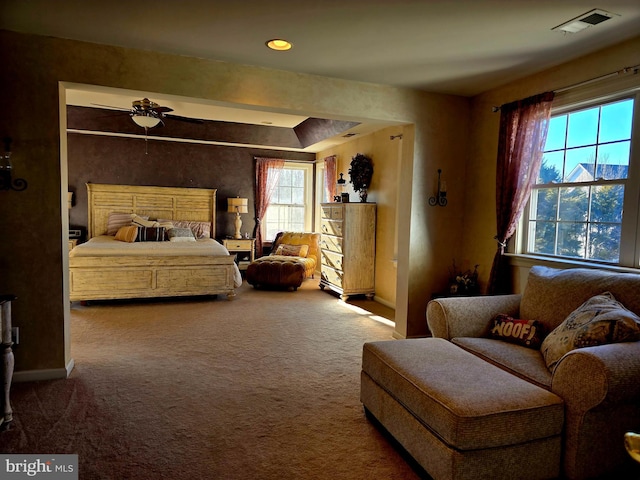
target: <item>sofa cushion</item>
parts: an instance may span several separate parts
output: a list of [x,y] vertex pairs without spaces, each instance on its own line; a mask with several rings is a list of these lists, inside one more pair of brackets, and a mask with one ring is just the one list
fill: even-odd
[[308,253],[309,249],[309,245],[297,245],[279,244],[275,252],[275,255],[287,256],[306,257]]
[[545,363],[540,350],[533,349],[491,338],[465,337],[456,337],[451,340],[454,344],[495,365],[523,379],[531,382],[543,388],[551,390],[552,376]]
[[640,282],[640,275],[631,273],[619,273],[593,269],[579,268],[562,270],[538,266],[533,266],[529,273],[527,283],[522,295],[519,317],[538,320],[543,324],[547,332],[550,332],[566,319],[569,314],[590,298],[603,292],[609,291],[627,308],[638,315],[640,315]]
[[493,320],[490,332],[491,337],[513,343],[530,348],[539,349],[544,338],[543,325],[536,320],[531,320],[517,319],[505,314],[499,314]]
[[592,297],[575,310],[555,329],[547,336],[542,345],[541,350],[548,368],[553,369],[562,356],[573,349],[615,343],[627,342],[640,340],[640,317],[628,310],[608,291],[602,294]]
[[[364,344],[362,368],[367,375],[447,444],[461,450],[473,450],[517,444],[558,435],[563,431],[564,405],[562,399],[550,392],[507,372],[443,339],[437,338],[423,338],[372,342]],[[530,352],[535,351],[519,347]]]

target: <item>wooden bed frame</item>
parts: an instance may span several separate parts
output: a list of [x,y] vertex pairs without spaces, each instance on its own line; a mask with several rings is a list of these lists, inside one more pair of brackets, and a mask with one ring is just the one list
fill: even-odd
[[[225,294],[230,299],[235,296],[234,281],[234,255],[222,256],[176,256],[166,257],[148,256],[128,257],[70,256],[70,300],[74,301]],[[211,237],[215,239],[216,215],[216,189],[87,184],[88,198],[88,238],[106,234],[108,217],[111,212],[134,213],[154,219],[186,220],[211,222]]]

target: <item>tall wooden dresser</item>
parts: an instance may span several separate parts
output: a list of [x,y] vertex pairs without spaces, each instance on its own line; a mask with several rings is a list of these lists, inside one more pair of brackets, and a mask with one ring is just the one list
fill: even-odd
[[342,300],[346,300],[350,295],[363,294],[372,299],[375,292],[375,247],[376,203],[322,203],[322,207],[321,268],[320,289],[328,288],[340,294]]

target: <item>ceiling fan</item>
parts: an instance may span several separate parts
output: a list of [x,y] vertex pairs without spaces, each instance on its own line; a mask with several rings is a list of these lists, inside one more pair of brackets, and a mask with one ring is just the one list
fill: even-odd
[[163,119],[169,119],[198,124],[202,124],[204,120],[169,114],[173,109],[165,106],[161,106],[147,98],[140,100],[136,100],[132,101],[132,109],[126,109],[107,105],[95,104],[91,104],[93,105],[115,109],[127,112],[135,123],[146,130],[158,126],[164,126]]

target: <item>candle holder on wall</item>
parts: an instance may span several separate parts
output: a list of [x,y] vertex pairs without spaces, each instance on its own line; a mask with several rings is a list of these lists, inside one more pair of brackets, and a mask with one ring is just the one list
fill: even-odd
[[442,169],[437,169],[438,174],[437,191],[436,195],[429,198],[428,202],[430,206],[441,206],[443,207],[447,205],[447,201],[446,194],[447,196],[446,187],[446,182],[441,182],[441,175]]
[[27,181],[21,178],[12,178],[11,147],[12,140],[9,136],[4,138],[5,149],[4,153],[0,153],[0,190],[9,190],[22,191],[27,188]]

